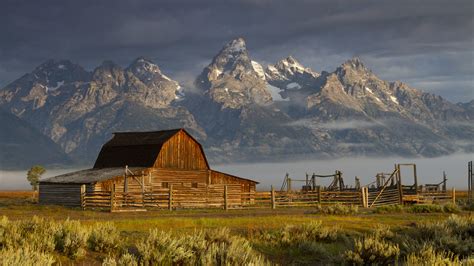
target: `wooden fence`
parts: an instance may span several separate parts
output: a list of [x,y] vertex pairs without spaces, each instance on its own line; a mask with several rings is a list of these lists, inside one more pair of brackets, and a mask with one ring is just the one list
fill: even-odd
[[[81,205],[83,209],[105,209],[113,211],[136,211],[154,209],[166,209],[171,210],[178,209],[201,208],[240,209],[263,208],[308,207],[308,206],[336,204],[361,206],[367,208],[402,203],[400,191],[397,187],[388,187],[384,190],[370,191],[365,186],[357,191],[323,191],[319,187],[314,191],[287,192],[274,190],[261,192],[242,192],[240,184],[229,184],[227,185],[210,185],[202,188],[178,187],[171,186],[167,188],[154,188],[150,191],[136,192],[88,192],[84,190],[81,194]],[[453,202],[453,196],[446,193],[427,193],[418,196],[434,203]]]

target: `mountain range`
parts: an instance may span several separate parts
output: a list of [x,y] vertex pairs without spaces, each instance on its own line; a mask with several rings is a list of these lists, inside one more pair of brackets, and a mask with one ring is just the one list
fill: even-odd
[[[105,61],[91,72],[68,60],[49,60],[0,90],[0,108],[20,119],[38,133],[45,136],[75,163],[91,163],[104,142],[111,138],[111,132],[157,130],[184,127],[203,143],[207,153],[213,162],[245,161],[286,159],[303,157],[328,158],[359,155],[372,156],[400,155],[433,157],[461,151],[474,152],[474,101],[454,104],[436,95],[423,92],[398,81],[390,82],[380,79],[357,57],[348,60],[332,72],[318,72],[303,66],[291,55],[272,65],[264,66],[251,58],[244,39],[238,38],[226,44],[196,78],[194,86],[186,88],[163,73],[157,64],[143,57],[138,58],[125,68],[110,61]],[[52,157],[49,163],[65,163]]]

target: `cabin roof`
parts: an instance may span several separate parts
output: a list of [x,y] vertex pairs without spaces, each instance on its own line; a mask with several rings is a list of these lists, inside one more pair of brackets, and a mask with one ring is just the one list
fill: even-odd
[[[71,183],[86,184],[93,183],[113,178],[119,176],[124,176],[125,171],[125,167],[113,167],[115,168],[88,169],[64,174],[40,180],[40,183]],[[142,167],[130,167],[129,170],[133,173],[137,174],[146,169]]]
[[199,145],[201,151],[204,155],[205,163],[209,169],[209,166],[202,147],[200,143],[194,139],[184,128],[167,130],[143,132],[117,132],[113,133],[113,138],[104,144],[97,158],[93,168],[123,167],[127,165],[130,167],[152,167],[154,164],[164,143],[176,134],[181,131],[185,132],[189,136]]
[[247,181],[257,184],[259,184],[259,182],[254,180],[249,179],[237,176],[231,174],[218,171],[214,170],[212,170],[210,171],[218,173],[233,177],[234,178]]

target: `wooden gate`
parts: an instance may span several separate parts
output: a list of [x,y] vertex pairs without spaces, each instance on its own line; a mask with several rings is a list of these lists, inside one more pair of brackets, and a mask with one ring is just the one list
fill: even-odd
[[369,190],[368,195],[368,206],[370,207],[386,205],[401,204],[402,202],[402,195],[400,178],[399,172],[399,168],[397,167],[390,176],[385,182],[381,188],[374,191]]

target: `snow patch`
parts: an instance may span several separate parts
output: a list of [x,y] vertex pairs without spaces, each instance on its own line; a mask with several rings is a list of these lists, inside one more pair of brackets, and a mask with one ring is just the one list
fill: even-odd
[[265,73],[263,69],[262,65],[255,61],[251,61],[252,66],[255,71],[256,72],[258,77],[264,80],[265,80]]
[[217,68],[215,68],[214,71],[216,73],[216,77],[220,76],[222,74],[222,70],[221,70]]
[[390,96],[391,101],[397,104],[399,104],[398,99],[396,97],[392,96]]
[[64,85],[64,81],[60,81],[58,82],[57,82],[55,87],[47,87],[46,85],[46,92],[51,91],[53,91],[59,88]]
[[267,88],[270,93],[272,97],[273,101],[289,101],[289,99],[283,99],[280,93],[282,90],[280,88],[273,86],[269,84],[267,84]]
[[224,89],[228,94],[229,91],[227,87],[225,88]]
[[277,74],[280,72],[272,65],[268,65],[268,70],[273,73]]
[[290,83],[286,85],[286,89],[292,90],[295,89],[295,90],[297,89],[301,89],[301,85],[295,82],[291,82],[293,83]]
[[243,40],[239,39],[231,42],[227,48],[228,51],[233,52],[241,52],[245,50],[246,50],[245,42]]
[[367,87],[365,87],[365,90],[372,94],[374,94],[372,90]]

